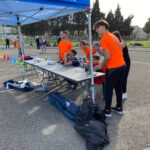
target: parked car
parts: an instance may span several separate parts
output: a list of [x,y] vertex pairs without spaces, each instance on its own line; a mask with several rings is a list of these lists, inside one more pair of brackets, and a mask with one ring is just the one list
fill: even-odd
[[131,46],[144,46],[140,43],[130,43]]

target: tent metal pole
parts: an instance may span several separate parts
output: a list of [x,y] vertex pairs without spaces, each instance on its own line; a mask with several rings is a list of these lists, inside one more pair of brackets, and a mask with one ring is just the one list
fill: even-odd
[[95,105],[95,101],[94,88],[94,84],[93,71],[93,62],[92,49],[92,39],[91,26],[91,13],[89,10],[88,15],[88,23],[89,37],[90,53],[90,64],[91,76],[91,80],[92,94],[92,100]]
[[26,80],[26,67],[24,61],[24,53],[23,44],[23,40],[21,32],[21,28],[20,24],[18,24],[19,34],[20,40],[20,44],[22,56],[23,66],[24,64],[24,80]]

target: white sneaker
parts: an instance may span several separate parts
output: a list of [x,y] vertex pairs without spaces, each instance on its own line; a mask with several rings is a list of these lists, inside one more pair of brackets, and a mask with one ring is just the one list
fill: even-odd
[[127,93],[123,93],[122,96],[123,101],[124,100],[127,99]]
[[45,92],[49,90],[49,87],[46,85],[42,85],[42,86],[36,89],[36,91]]

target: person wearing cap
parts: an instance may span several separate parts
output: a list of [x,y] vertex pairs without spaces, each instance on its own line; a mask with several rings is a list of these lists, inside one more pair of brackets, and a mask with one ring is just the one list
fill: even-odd
[[[103,20],[99,20],[94,24],[93,28],[101,38],[100,42],[101,44],[102,50],[104,53],[104,58],[103,62],[99,67],[99,69],[103,68],[105,66],[107,67],[106,78],[106,103],[104,111],[105,116],[109,117],[113,116],[112,115],[111,111],[115,112],[121,115],[123,114],[122,97],[122,86],[123,78],[125,67],[125,61],[124,61],[122,49],[121,44],[117,37],[113,34],[108,31],[109,25],[107,21]],[[115,89],[116,95],[117,103],[115,107],[111,107],[112,101],[112,97],[113,89]]]
[[[87,61],[90,61],[90,48],[85,40],[84,40],[80,42],[80,46],[81,50],[85,53]],[[92,53],[93,55],[97,53],[96,52],[93,48],[92,50]]]
[[102,56],[104,56],[104,52],[103,52],[99,43],[97,42],[96,41],[93,45],[93,49],[99,54]]

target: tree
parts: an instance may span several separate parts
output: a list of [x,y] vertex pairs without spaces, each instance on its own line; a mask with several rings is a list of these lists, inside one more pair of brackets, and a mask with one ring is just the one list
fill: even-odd
[[91,18],[92,25],[93,27],[93,24],[97,21],[101,19],[104,19],[105,18],[105,14],[101,12],[100,13],[99,0],[96,0],[94,4],[92,9],[91,16],[92,20]]
[[114,19],[115,27],[114,29],[117,30],[119,30],[122,35],[123,23],[124,23],[124,19],[121,13],[121,9],[119,5],[118,3],[118,5],[114,15],[115,21]]
[[71,23],[70,22],[70,15],[67,15],[65,16],[53,19],[48,20],[48,22],[50,29],[52,35],[59,35],[59,32],[63,30],[70,30]]
[[146,21],[145,25],[143,29],[146,33],[150,33],[150,17],[147,22]]
[[60,18],[56,18],[54,19],[49,19],[48,22],[51,34],[54,35],[59,35],[60,30],[59,21]]
[[121,9],[119,5],[118,5],[114,14],[113,13],[111,10],[107,15],[106,20],[108,21],[110,28],[109,26],[109,31],[112,32],[117,30],[122,34],[120,35],[127,36],[131,35],[131,34],[133,30],[133,27],[131,27],[131,22],[133,18],[133,15],[128,16],[126,19],[124,19],[121,13]]
[[[96,0],[94,4],[93,5],[92,11],[91,14],[91,23],[93,28],[94,23],[99,20],[101,19],[105,19],[105,14],[100,11],[99,2],[99,0]],[[92,32],[93,38],[97,37],[95,32],[93,29]]]
[[79,37],[81,31],[82,31],[87,27],[88,21],[86,12],[81,12],[73,14],[73,29],[76,30],[77,30],[78,34]]
[[113,13],[112,10],[110,11],[109,12],[107,15],[106,19],[109,24],[109,31],[112,32],[115,30],[115,18]]
[[127,36],[131,35],[132,32],[134,28],[131,26],[131,22],[134,16],[133,15],[129,15],[131,16],[127,16],[129,17],[124,20],[122,31],[121,29],[122,35]]
[[47,22],[48,21],[43,21],[35,23],[34,23],[27,25],[25,25],[21,27],[22,31],[23,34],[26,35],[34,36],[37,35],[44,35],[45,33],[49,33],[49,26]]

